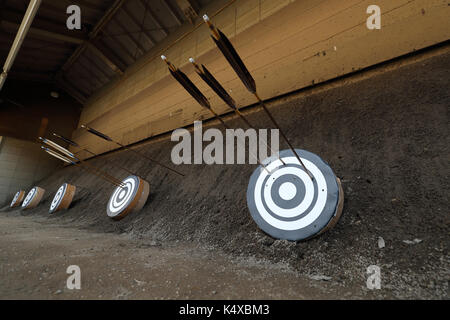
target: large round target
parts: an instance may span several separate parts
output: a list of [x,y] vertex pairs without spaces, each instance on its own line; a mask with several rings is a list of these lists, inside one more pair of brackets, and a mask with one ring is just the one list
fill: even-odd
[[123,186],[115,189],[107,205],[107,215],[116,220],[120,220],[130,213],[141,210],[147,200],[149,193],[149,183],[137,176],[132,175],[122,181]]
[[20,190],[15,195],[10,205],[11,209],[12,208],[20,206],[21,203],[25,196],[25,191],[21,190]]
[[342,214],[343,194],[340,183],[327,163],[318,156],[305,150],[296,149],[297,153],[313,178],[312,180],[291,150],[284,150],[279,153],[284,165],[277,157],[264,161],[268,172],[260,166],[255,170],[250,179],[247,191],[247,202],[251,215],[260,228],[274,238],[297,241],[310,238],[333,226]]
[[50,206],[49,213],[53,213],[59,210],[63,210],[68,208],[70,205],[72,201],[75,194],[76,188],[76,187],[67,183],[63,183],[57,191],[52,201]]
[[40,202],[45,192],[45,190],[41,188],[36,186],[37,187],[34,187],[29,191],[22,204],[22,209],[30,209],[36,207]]

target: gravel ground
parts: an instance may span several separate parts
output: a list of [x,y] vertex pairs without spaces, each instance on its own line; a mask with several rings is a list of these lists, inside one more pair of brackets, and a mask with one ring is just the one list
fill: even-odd
[[[71,227],[98,233],[119,234],[135,244],[161,243],[165,247],[188,247],[195,252],[206,252],[199,255],[198,264],[206,254],[223,256],[223,267],[239,262],[248,267],[254,262],[267,267],[283,265],[297,276],[309,279],[308,285],[317,286],[320,294],[302,295],[307,297],[448,299],[449,263],[449,148],[449,89],[450,54],[446,53],[387,71],[356,82],[349,82],[317,93],[281,99],[271,104],[274,115],[287,133],[294,145],[318,154],[328,162],[342,182],[345,194],[344,213],[335,228],[321,236],[305,242],[291,242],[272,239],[257,228],[246,207],[246,187],[255,165],[184,165],[177,167],[187,175],[181,178],[140,159],[128,152],[117,152],[92,160],[92,164],[104,167],[123,178],[127,175],[111,167],[105,160],[122,165],[138,172],[150,182],[151,194],[143,210],[118,222],[109,220],[104,209],[113,188],[73,167],[63,168],[38,184],[48,191],[42,204],[37,208],[27,211],[3,209],[2,217],[24,216],[43,225],[57,225],[61,230]],[[70,210],[50,216],[47,212],[51,200],[59,185],[64,182],[86,187],[77,194]],[[174,144],[167,136],[139,146],[141,151],[156,159],[170,163],[170,153]],[[370,291],[366,288],[367,268],[370,264],[381,267],[382,289]],[[270,123],[263,113],[249,110],[250,121],[260,128],[266,128]],[[241,127],[240,122],[234,118],[228,122],[234,127]],[[265,282],[266,278],[261,277],[256,281]],[[239,297],[246,298],[244,289]],[[378,245],[380,241],[386,245],[382,248]]]

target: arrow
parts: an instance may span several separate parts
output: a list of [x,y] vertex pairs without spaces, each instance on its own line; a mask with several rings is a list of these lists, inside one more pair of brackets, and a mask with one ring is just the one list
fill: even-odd
[[[219,120],[226,129],[231,129],[223,120],[211,107],[209,102],[206,98],[200,91],[184,73],[173,65],[172,63],[168,61],[164,55],[160,57],[168,66],[169,70],[172,75],[191,95],[201,106],[209,110],[213,114],[215,118]],[[249,153],[256,158],[257,162],[270,174],[270,171],[266,167],[259,159],[259,158],[252,153],[251,153],[249,149]],[[243,144],[245,147],[245,140]]]
[[[192,57],[189,60],[193,65],[197,73],[224,102],[238,115],[247,126],[254,130],[256,130],[250,123],[246,117],[242,114],[233,99],[223,87],[215,78],[204,65],[199,66]],[[285,166],[285,162],[281,158],[277,152],[278,158]],[[272,149],[264,142],[267,148],[268,147],[273,155]]]
[[267,115],[278,130],[299,162],[313,181],[313,177],[302,161],[290,142],[272,115],[263,101],[258,95],[255,81],[249,72],[242,60],[233,46],[226,36],[217,28],[211,23],[208,16],[204,14],[203,19],[208,26],[212,34],[212,39],[243,83],[249,92],[251,92],[256,98],[258,102]]
[[[80,151],[84,151],[94,156],[99,156],[85,148],[83,148],[73,141],[68,138],[62,136],[55,133],[52,133],[54,136],[58,138],[71,145],[80,149]],[[112,163],[105,160],[105,162],[110,164],[115,167],[127,172],[128,173],[132,175],[136,175],[136,174],[129,170],[123,167]]]
[[90,172],[104,180],[105,180],[117,187],[123,188],[123,184],[119,181],[121,183],[118,183],[113,180],[111,180],[100,174],[94,170],[93,170],[89,168],[84,168],[84,167],[75,161],[79,160],[77,159],[76,158],[72,160],[50,149],[43,146],[41,146],[42,149],[49,154],[54,157],[67,163],[72,164],[85,170]]
[[48,145],[59,151],[72,159],[81,163],[85,166],[90,167],[93,171],[97,172],[106,178],[112,181],[117,184],[122,185],[123,185],[121,181],[112,176],[100,169],[81,160],[75,157],[75,155],[65,148],[48,139],[43,138],[39,136],[39,140]]
[[85,125],[81,125],[81,127],[85,129],[92,134],[93,134],[107,141],[112,142],[127,150],[131,151],[146,159],[159,165],[179,175],[184,176],[184,174],[180,173],[180,172],[169,167],[157,161],[152,159],[145,155],[120,143],[114,140],[108,136],[92,128]]

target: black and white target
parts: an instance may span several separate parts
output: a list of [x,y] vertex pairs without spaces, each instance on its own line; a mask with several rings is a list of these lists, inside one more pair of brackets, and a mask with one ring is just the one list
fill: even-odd
[[11,208],[16,207],[20,205],[25,196],[25,191],[21,190],[15,194],[15,195],[10,205]]
[[45,190],[41,188],[36,186],[31,189],[23,201],[22,205],[22,209],[30,209],[36,207],[40,202],[45,192]]
[[73,199],[76,189],[76,187],[71,185],[67,183],[63,183],[58,189],[52,201],[50,206],[49,213],[53,213],[60,210],[67,209],[70,205]]
[[334,223],[333,219],[339,218],[342,208],[343,193],[339,181],[327,163],[318,156],[305,150],[297,149],[295,150],[314,179],[311,179],[291,150],[280,151],[280,158],[284,161],[284,165],[277,157],[273,157],[263,162],[270,173],[260,166],[255,170],[250,179],[247,191],[247,203],[252,217],[261,229],[274,238],[297,241],[310,238],[320,233]]
[[116,187],[111,196],[107,206],[107,215],[112,218],[118,220],[122,219],[131,212],[139,211],[144,206],[149,194],[149,186],[148,182],[137,176],[131,175],[122,181],[122,187]]

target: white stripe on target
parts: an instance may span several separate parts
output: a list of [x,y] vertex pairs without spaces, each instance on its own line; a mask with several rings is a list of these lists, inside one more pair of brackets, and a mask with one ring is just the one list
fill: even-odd
[[291,240],[301,240],[309,238],[317,234],[329,224],[330,220],[337,216],[339,199],[341,196],[338,181],[328,164],[316,155],[307,151],[296,149],[297,153],[313,178],[312,180],[297,159],[290,150],[281,151],[279,156],[283,159],[284,165],[278,158],[274,158],[269,162],[265,161],[266,167],[270,173],[260,167],[255,170],[251,177],[247,191],[247,201],[250,212],[254,220],[263,231],[276,238]]
[[70,205],[72,201],[76,191],[76,187],[67,183],[64,183],[64,184],[60,186],[55,195],[50,206],[49,213],[53,213],[57,211],[67,209]]
[[25,196],[25,191],[21,190],[15,194],[15,195],[10,205],[11,208],[18,207],[22,202]]
[[35,207],[39,204],[42,199],[45,192],[45,189],[35,186],[29,191],[22,204],[22,209],[30,209]]
[[148,182],[137,176],[132,175],[122,181],[122,187],[116,187],[111,196],[107,206],[107,215],[116,220],[120,220],[130,213],[141,210],[147,200],[149,193],[149,186]]

